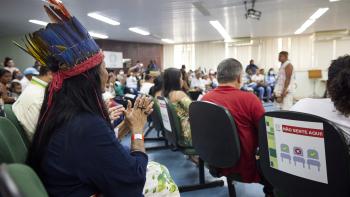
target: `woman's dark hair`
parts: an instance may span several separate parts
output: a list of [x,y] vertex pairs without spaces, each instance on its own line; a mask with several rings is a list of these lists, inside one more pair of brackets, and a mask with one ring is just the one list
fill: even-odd
[[[268,70],[268,76],[271,76],[270,72],[275,69],[271,68]],[[272,74],[272,76],[275,76],[275,74]]]
[[8,67],[8,65],[7,65],[10,60],[11,62],[12,58],[8,57],[5,57],[3,64],[4,67]]
[[154,86],[151,87],[150,91],[150,95],[153,97],[155,97],[155,95],[157,92],[162,90],[163,84],[163,75],[159,75],[158,77],[154,79]]
[[163,92],[163,96],[168,97],[171,91],[174,91],[181,90],[181,85],[180,81],[181,77],[181,72],[179,69],[173,68],[169,68],[164,71],[164,77]]
[[61,89],[53,95],[52,105],[47,112],[48,92],[47,88],[43,104],[41,110],[33,141],[28,153],[27,163],[40,175],[40,166],[43,160],[44,155],[51,138],[60,127],[70,122],[73,118],[78,116],[82,113],[90,113],[105,118],[108,123],[110,122],[108,114],[102,99],[102,95],[100,75],[100,66],[97,66],[79,75],[65,80]]
[[350,115],[350,58],[349,54],[344,56],[340,57],[332,62],[330,68],[329,66],[328,75],[327,90],[330,97],[334,104],[336,109],[343,114],[343,115],[348,116]]

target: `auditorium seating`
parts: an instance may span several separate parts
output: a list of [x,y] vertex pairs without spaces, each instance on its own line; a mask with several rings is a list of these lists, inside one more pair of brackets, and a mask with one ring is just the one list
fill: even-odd
[[24,163],[26,159],[27,153],[27,148],[22,138],[14,125],[7,118],[1,117],[0,118],[0,164],[3,163]]
[[266,112],[264,119],[260,119],[259,129],[260,164],[263,173],[266,178],[273,186],[278,193],[293,197],[307,197],[311,196],[326,197],[333,196],[342,197],[346,197],[350,196],[350,169],[349,150],[341,131],[329,121],[320,117],[303,113],[282,111]]
[[[217,172],[216,168],[228,168],[234,166],[238,161],[240,157],[240,142],[235,123],[230,113],[223,107],[207,102],[197,101],[199,102],[193,102],[190,106],[190,112],[189,110],[193,145],[200,158],[209,165],[211,174],[215,177],[219,177],[223,176]],[[240,179],[238,174],[233,174],[226,177],[229,191],[230,197],[235,197],[236,195],[235,188],[233,184],[233,180]]]
[[[181,128],[180,120],[179,119],[172,104],[170,104],[166,98],[162,97],[158,97],[158,102],[160,109],[163,124],[165,133],[164,134],[169,144],[173,146],[176,150],[180,151],[184,154],[189,156],[193,156],[198,155],[194,147],[188,146],[185,145],[180,136]],[[180,186],[179,187],[180,192],[185,192],[214,187],[223,186],[224,182],[220,180],[206,183],[205,179],[204,164],[203,160],[199,158],[199,162],[198,166],[199,170],[199,184],[192,185]]]
[[21,135],[22,139],[27,147],[29,147],[30,142],[27,135],[26,134],[23,128],[15,115],[12,110],[12,105],[7,104],[4,106],[4,110],[6,117],[7,118],[8,118],[16,128],[20,135]]
[[11,164],[7,165],[3,163],[0,167],[0,196],[7,197],[49,197],[42,183],[39,178],[33,170],[29,167],[23,164]]
[[[149,116],[150,122],[148,125],[148,129],[146,131],[144,135],[145,137],[145,142],[164,142],[164,145],[162,146],[158,146],[146,147],[147,152],[148,151],[157,150],[167,149],[169,148],[167,140],[163,137],[164,135],[164,131],[163,126],[161,120],[161,116],[159,108],[157,101],[157,99],[153,98],[154,105],[153,106],[153,111],[151,115]],[[149,137],[149,136],[152,131],[156,131],[157,132],[157,136],[155,137]]]

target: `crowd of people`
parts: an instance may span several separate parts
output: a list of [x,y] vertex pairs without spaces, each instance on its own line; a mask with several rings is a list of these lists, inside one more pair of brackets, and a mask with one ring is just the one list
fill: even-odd
[[[13,104],[12,109],[31,142],[26,163],[38,174],[50,196],[119,196],[179,196],[179,191],[166,167],[149,159],[146,153],[143,133],[148,117],[153,111],[153,99],[159,96],[166,97],[174,107],[181,124],[180,138],[184,146],[192,146],[191,126],[189,120],[189,106],[194,100],[210,101],[226,108],[234,118],[240,140],[241,156],[237,165],[219,170],[222,175],[240,174],[243,182],[250,183],[254,182],[263,184],[266,196],[274,196],[272,187],[265,178],[257,166],[258,132],[259,120],[264,116],[265,110],[262,102],[274,102],[279,109],[300,111],[317,115],[331,120],[342,129],[347,139],[350,139],[350,56],[343,56],[332,62],[328,71],[327,93],[328,98],[320,99],[304,99],[293,105],[294,79],[295,71],[286,51],[279,52],[278,59],[281,63],[280,70],[276,73],[271,68],[267,74],[252,61],[245,69],[238,60],[231,58],[222,60],[215,70],[204,71],[200,69],[186,71],[186,66],[182,65],[181,69],[167,68],[163,72],[153,59],[146,69],[139,60],[133,67],[115,71],[107,71],[102,51],[84,29],[71,28],[70,35],[90,47],[75,45],[62,39],[59,44],[70,56],[63,56],[60,50],[47,51],[56,48],[56,44],[50,45],[49,36],[40,37],[46,33],[50,34],[72,27],[63,25],[72,22],[81,25],[77,20],[69,15],[62,4],[55,1],[49,1],[57,6],[55,16],[66,16],[55,26],[48,26],[39,34],[32,34],[37,38],[30,41],[33,46],[37,46],[38,51],[28,50],[26,51],[38,60],[33,67],[26,68],[22,73],[11,58],[6,58],[0,71],[0,85],[1,101],[6,104]],[[130,147],[125,147],[120,143],[128,133],[131,137]],[[37,44],[38,39],[48,45]],[[125,97],[131,98],[122,103]],[[196,162],[195,156],[192,160]]]

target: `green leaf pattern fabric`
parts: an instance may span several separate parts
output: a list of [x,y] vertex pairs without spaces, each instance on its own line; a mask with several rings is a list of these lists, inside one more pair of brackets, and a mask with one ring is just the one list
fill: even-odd
[[145,197],[179,197],[180,195],[179,191],[177,186],[170,175],[168,169],[164,166],[156,162],[150,161],[147,166],[146,181],[143,193]]

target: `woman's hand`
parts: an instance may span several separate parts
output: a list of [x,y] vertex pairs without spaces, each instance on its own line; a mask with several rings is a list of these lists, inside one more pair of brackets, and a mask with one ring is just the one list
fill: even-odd
[[109,116],[111,121],[114,121],[120,118],[120,117],[123,113],[125,110],[125,109],[122,105],[114,106],[116,105],[112,103],[114,102],[109,101],[107,102],[108,112]]
[[125,121],[129,128],[133,134],[142,134],[143,132],[144,125],[145,125],[147,120],[147,116],[151,114],[153,111],[153,103],[151,98],[147,98],[146,96],[142,96],[137,98],[134,104],[134,106],[132,109],[132,105],[130,101],[128,101],[128,105],[127,110],[124,110],[125,117]]

